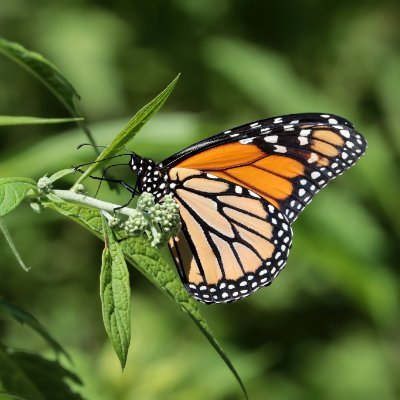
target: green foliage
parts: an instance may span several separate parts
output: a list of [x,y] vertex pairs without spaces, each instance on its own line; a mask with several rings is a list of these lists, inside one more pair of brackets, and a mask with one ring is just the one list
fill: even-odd
[[0,314],[2,314],[12,318],[22,324],[26,324],[28,326],[42,337],[54,350],[58,354],[62,354],[69,358],[69,356],[59,343],[54,339],[43,325],[32,315],[15,305],[0,298]]
[[79,386],[81,382],[77,376],[60,365],[59,362],[48,360],[38,355],[11,349],[0,345],[0,381],[7,392],[32,400],[83,400],[80,395],[72,391],[70,387],[65,380],[70,380]]
[[26,266],[26,265],[16,247],[14,242],[4,221],[3,218],[0,218],[0,231],[3,235],[11,250],[22,269],[27,272],[30,268]]
[[15,209],[24,199],[28,192],[36,190],[36,184],[32,179],[19,177],[17,178],[4,178],[0,179],[0,230],[21,267],[26,271],[30,270],[25,264],[17,249],[5,224],[3,217]]
[[32,179],[26,178],[17,177],[15,178],[0,178],[0,217],[3,217],[15,209],[23,200],[29,191],[36,189],[36,183]]
[[[25,351],[15,349],[0,343],[0,397],[4,398],[37,400],[56,399],[60,399],[82,400],[81,396],[72,390],[68,381],[73,383],[77,386],[82,384],[78,376],[62,366],[59,360],[53,361],[36,354]],[[68,355],[58,342],[50,335],[45,327],[32,315],[13,304],[0,298],[0,315],[13,319],[29,327],[38,334],[50,345],[57,355],[62,354],[69,359]]]
[[102,257],[102,263],[100,277],[100,294],[102,305],[103,320],[106,330],[121,364],[122,370],[125,366],[131,338],[131,320],[130,297],[130,289],[129,274],[121,247],[119,245],[113,231],[109,226],[107,220],[103,217],[102,229],[104,234],[105,246]]
[[[82,119],[80,114],[75,105],[75,100],[79,99],[79,95],[73,86],[58,68],[40,54],[30,51],[19,44],[0,38],[0,53],[1,53],[23,67],[35,77],[57,97],[78,123],[85,133],[92,144],[96,144],[90,131],[87,126],[81,123]],[[43,123],[49,123],[44,120]]]
[[84,119],[82,118],[43,118],[24,116],[8,116],[0,115],[0,126],[4,126],[27,125],[32,125],[39,124],[37,125],[51,124],[55,124],[72,122],[81,121]]
[[[230,360],[217,341],[211,331],[206,321],[200,312],[198,303],[190,297],[188,293],[183,287],[173,267],[167,262],[163,258],[143,237],[124,239],[120,245],[126,259],[145,276],[157,287],[162,291],[170,296],[183,311],[190,317],[224,361],[236,378],[241,386],[246,396],[246,391],[239,375]],[[80,224],[100,238],[104,238],[102,219],[99,211],[84,206],[67,203],[49,202],[43,204],[50,208]],[[117,350],[118,357],[124,360]],[[123,289],[120,293],[125,297]],[[103,267],[105,261],[103,252]],[[109,320],[110,316],[104,320]]]
[[39,54],[28,50],[19,44],[0,38],[0,52],[23,67],[38,79],[62,102],[72,115],[77,116],[79,115],[74,104],[74,100],[80,96],[72,85],[56,66]]
[[[369,142],[368,154],[352,169],[320,192],[294,225],[294,242],[287,266],[273,285],[236,304],[204,308],[193,302],[193,307],[202,311],[238,367],[253,400],[377,399],[396,400],[400,395],[398,347],[400,214],[398,210],[399,188],[399,56],[398,2],[286,2],[170,1],[101,3],[94,1],[43,0],[39,8],[32,2],[5,1],[0,10],[2,35],[16,39],[54,60],[83,94],[82,105],[98,144],[109,144],[135,108],[157,91],[161,82],[167,82],[175,71],[184,71],[184,81],[166,107],[144,127],[131,148],[138,154],[160,160],[203,138],[242,123],[284,113],[318,111],[340,114],[350,119]],[[88,399],[104,400],[159,399],[243,399],[223,365],[200,339],[195,324],[187,324],[181,313],[132,268],[135,336],[124,372],[102,326],[97,295],[101,243],[87,232],[52,212],[33,213],[24,204],[5,218],[19,249],[33,268],[28,275],[19,271],[6,244],[0,247],[0,292],[39,317],[74,357],[74,369],[86,384],[81,390]],[[0,177],[28,176],[36,180],[42,176],[78,163],[94,161],[90,150],[76,151],[76,146],[86,140],[80,130],[53,125],[1,126]],[[63,109],[31,78],[0,58],[0,111],[7,115],[63,116]],[[26,346],[39,353],[44,350],[40,338],[15,323],[0,323],[0,340],[20,349]],[[168,253],[152,250],[151,270],[170,288],[169,277],[176,277],[176,271],[168,263]],[[101,191],[99,197],[124,205],[129,195]],[[117,175],[133,185],[133,177],[128,168],[116,167]],[[68,174],[56,187],[70,187],[76,178]],[[85,180],[86,191],[93,196],[98,183]],[[143,239],[134,239],[135,252],[146,247]],[[186,293],[177,279],[175,293]],[[95,214],[94,220],[101,228],[101,217]],[[144,255],[134,256],[140,263]]]

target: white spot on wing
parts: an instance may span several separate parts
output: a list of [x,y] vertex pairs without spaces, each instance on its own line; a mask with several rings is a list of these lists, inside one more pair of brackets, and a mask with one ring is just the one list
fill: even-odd
[[340,132],[342,135],[343,136],[346,138],[349,138],[350,136],[350,132],[347,130],[344,129],[340,130]]
[[244,144],[248,144],[252,142],[254,138],[245,138],[247,139],[243,139],[239,141],[239,143]]
[[253,197],[258,198],[260,198],[260,196],[254,192],[249,190],[249,194]]
[[206,176],[211,179],[218,179],[218,177],[214,175],[207,173]]
[[301,136],[299,136],[298,139],[301,146],[309,144],[308,143],[308,138]]
[[315,171],[311,173],[311,177],[314,179],[318,178],[321,174],[317,171]]
[[287,152],[287,148],[285,146],[275,145],[274,148],[275,146],[275,150],[273,151],[280,153],[285,153]]
[[271,136],[265,136],[264,139],[265,142],[273,143],[277,143],[278,139],[278,136],[277,135],[273,135]]
[[318,159],[318,155],[315,153],[313,151],[308,159],[308,163],[312,163],[317,161]]
[[302,129],[300,132],[300,136],[307,136],[311,133],[311,129]]

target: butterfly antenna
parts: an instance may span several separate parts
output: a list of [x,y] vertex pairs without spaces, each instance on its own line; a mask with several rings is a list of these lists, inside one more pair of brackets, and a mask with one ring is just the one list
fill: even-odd
[[105,161],[119,157],[124,156],[132,156],[132,154],[130,153],[124,153],[118,155],[105,158],[101,160],[89,162],[90,163],[84,163],[73,167],[73,169],[77,171],[81,167],[93,164]]
[[[94,145],[90,143],[82,143],[77,146],[77,148],[78,150],[82,148],[82,147],[89,146],[98,148],[102,148],[104,149],[108,147],[109,146]],[[130,154],[135,155],[136,155],[136,153],[124,147],[120,148],[120,149],[130,153]]]

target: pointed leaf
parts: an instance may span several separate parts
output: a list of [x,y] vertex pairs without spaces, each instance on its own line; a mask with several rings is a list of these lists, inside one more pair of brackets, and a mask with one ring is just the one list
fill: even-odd
[[50,182],[53,183],[58,180],[69,174],[75,173],[75,170],[72,168],[67,168],[69,169],[65,169],[58,171],[50,176],[49,179]]
[[34,180],[27,178],[14,177],[12,178],[0,178],[0,217],[4,217],[5,215],[9,213],[17,207],[23,200],[28,192],[36,189],[36,183]]
[[125,366],[131,338],[130,303],[130,289],[129,274],[121,248],[115,237],[114,233],[108,225],[107,221],[103,216],[103,230],[105,242],[105,246],[102,257],[102,265],[100,277],[100,294],[102,305],[102,311],[105,328],[121,364],[122,370]]
[[109,146],[101,152],[101,153],[97,158],[95,163],[91,164],[78,180],[74,187],[81,182],[101,166],[98,162],[115,155],[119,152],[133,139],[135,135],[150,119],[162,106],[172,92],[178,80],[180,75],[178,75],[159,95],[137,112],[124,128],[117,134]]
[[[79,95],[73,86],[56,66],[39,54],[28,50],[19,44],[14,42],[9,41],[0,37],[0,52],[27,70],[41,82],[55,95],[71,114],[72,116],[77,118],[78,125],[84,132],[88,138],[91,144],[96,145],[92,134],[89,128],[81,121],[80,114],[76,108],[74,103],[75,99],[79,99]],[[94,147],[96,154],[99,154],[98,148]]]
[[54,339],[43,325],[32,315],[25,311],[19,307],[3,299],[0,299],[0,313],[6,314],[10,316],[20,323],[28,325],[32,329],[36,332],[54,349],[56,353],[61,353],[70,359],[69,355],[66,352],[58,342]]
[[48,124],[55,124],[73,122],[79,121],[83,121],[83,118],[44,118],[25,116],[4,116],[0,115],[0,126],[28,125],[34,125],[41,124],[39,125]]
[[28,50],[19,44],[0,38],[0,53],[2,53],[25,68],[44,84],[65,106],[74,116],[78,116],[74,103],[74,99],[79,97],[78,93],[64,75],[59,71],[57,67],[47,60],[40,54]]

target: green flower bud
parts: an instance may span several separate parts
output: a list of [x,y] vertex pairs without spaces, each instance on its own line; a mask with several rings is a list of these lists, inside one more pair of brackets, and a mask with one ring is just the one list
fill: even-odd
[[148,225],[148,223],[145,217],[142,212],[136,209],[132,210],[132,214],[125,223],[124,226],[125,230],[129,236],[137,236],[143,233]]
[[155,205],[154,197],[151,193],[145,192],[140,195],[140,196],[137,202],[137,209],[141,211],[146,211],[151,212],[151,211]]
[[81,194],[85,194],[86,192],[85,186],[82,184],[78,184],[76,188],[76,192]]
[[35,212],[40,213],[44,210],[44,208],[42,204],[38,202],[32,201],[30,204],[31,207]]
[[45,176],[43,176],[43,177],[39,179],[37,185],[39,192],[43,193],[47,193],[52,187],[52,182],[49,177]]
[[121,227],[122,223],[121,219],[117,217],[113,217],[108,220],[108,225],[113,229],[115,229]]
[[179,212],[179,206],[171,195],[165,196],[163,200],[156,204],[153,195],[146,192],[139,197],[137,204],[137,209],[133,210],[132,214],[124,224],[124,228],[129,236],[137,236],[146,234],[151,246],[156,248],[160,247],[168,242],[170,238],[177,235],[181,227]]

